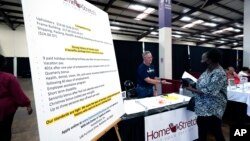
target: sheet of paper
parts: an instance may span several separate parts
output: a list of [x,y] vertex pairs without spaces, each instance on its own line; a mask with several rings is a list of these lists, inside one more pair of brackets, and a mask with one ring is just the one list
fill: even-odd
[[195,82],[197,82],[197,79],[193,76],[187,72],[185,71],[182,76],[182,78],[189,78],[193,80]]
[[144,98],[140,99],[124,100],[124,105],[125,113],[129,115],[130,114],[132,114],[142,112],[144,111],[153,109],[163,107],[169,105],[185,102],[190,100],[190,97],[181,95],[175,93],[171,93],[166,96],[160,96]]
[[137,100],[134,99],[132,100],[124,100],[124,105],[125,113],[129,115],[130,114],[138,113],[141,112],[145,111],[145,108],[144,107],[140,105],[135,102]]

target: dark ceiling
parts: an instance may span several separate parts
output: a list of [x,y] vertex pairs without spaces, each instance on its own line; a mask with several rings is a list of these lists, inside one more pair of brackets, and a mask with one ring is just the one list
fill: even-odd
[[[172,0],[172,37],[173,41],[181,41],[194,42],[198,45],[207,44],[213,44],[217,47],[224,46],[228,46],[232,48],[237,47],[243,47],[243,22],[244,0]],[[86,0],[89,2],[103,10],[109,14],[110,24],[112,28],[112,34],[132,36],[139,40],[144,37],[151,38],[158,38],[158,0]],[[0,0],[0,21],[5,23],[13,30],[24,23],[21,4],[20,0]],[[135,20],[136,16],[143,13],[143,8],[153,8],[156,10],[147,16],[147,17],[140,20]],[[194,22],[199,20],[199,24],[195,24],[191,27],[184,28],[183,26]]]

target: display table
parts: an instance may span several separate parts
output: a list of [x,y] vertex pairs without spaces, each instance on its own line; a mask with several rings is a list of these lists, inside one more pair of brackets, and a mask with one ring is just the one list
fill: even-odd
[[196,123],[196,115],[192,112],[186,110],[186,106],[191,97],[189,97],[173,93],[164,96],[160,96],[138,99],[124,100],[124,106],[126,114],[122,117],[123,119],[119,124],[119,130],[123,141],[140,141],[161,140],[180,141],[178,140],[187,141],[191,141],[198,138],[198,131]]
[[[183,141],[190,141],[194,140],[198,138],[198,131],[196,123],[196,115],[192,112],[186,110],[186,106],[191,97],[180,95],[175,93],[171,93],[166,96],[163,95],[159,96],[146,98],[136,99],[128,99],[124,100],[125,115],[122,117],[122,121],[118,123],[119,131],[122,141],[149,141],[154,140]],[[100,141],[118,141],[117,137],[113,128],[98,140]]]
[[227,90],[227,94],[228,100],[238,102],[247,104],[247,115],[250,116],[250,84],[249,82],[244,84],[244,88],[243,89],[243,84],[239,84],[236,86],[228,86]]

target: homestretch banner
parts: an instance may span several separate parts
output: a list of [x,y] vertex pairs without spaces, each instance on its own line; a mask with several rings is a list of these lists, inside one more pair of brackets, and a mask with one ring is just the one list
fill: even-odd
[[108,15],[103,11],[83,0],[22,0],[25,24],[31,69],[38,124],[39,129],[40,141],[83,141],[90,140],[114,124],[124,113],[118,72]]
[[186,110],[186,106],[182,108],[166,112],[157,114],[150,116],[145,117],[145,141],[190,141],[194,140],[198,138],[198,129],[196,121],[197,117],[194,112],[193,112]]

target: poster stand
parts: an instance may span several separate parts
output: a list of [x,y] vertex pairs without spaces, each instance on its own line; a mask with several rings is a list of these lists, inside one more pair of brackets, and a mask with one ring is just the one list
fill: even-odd
[[123,141],[121,139],[121,137],[118,130],[119,130],[118,127],[118,125],[117,125],[121,120],[121,118],[117,119],[114,123],[109,126],[94,138],[90,141],[96,141],[100,138],[112,128],[114,128],[116,132],[117,137],[119,141]]

